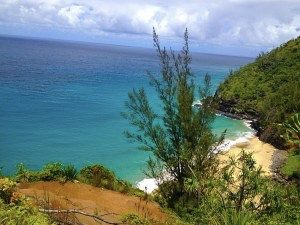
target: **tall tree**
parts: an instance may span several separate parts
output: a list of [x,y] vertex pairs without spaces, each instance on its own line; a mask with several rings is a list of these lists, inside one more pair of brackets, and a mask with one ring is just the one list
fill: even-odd
[[[150,75],[150,84],[154,87],[162,105],[162,114],[155,112],[151,106],[144,89],[134,90],[128,94],[129,99],[125,103],[128,110],[124,115],[137,130],[134,132],[125,132],[128,138],[141,144],[141,149],[152,152],[154,157],[150,157],[148,163],[149,171],[148,175],[159,179],[167,173],[172,179],[171,192],[175,195],[180,196],[189,189],[186,184],[190,183],[197,184],[195,189],[199,190],[202,181],[215,171],[217,159],[218,145],[222,140],[222,137],[217,139],[211,130],[211,125],[214,119],[214,113],[210,93],[210,76],[206,75],[202,86],[196,94],[196,87],[190,65],[191,61],[188,42],[188,31],[186,30],[184,34],[184,45],[180,53],[176,53],[172,50],[168,51],[161,47],[158,36],[153,28],[153,40],[160,62],[161,72],[159,76]],[[193,103],[198,99],[201,99],[201,108],[193,107]]]

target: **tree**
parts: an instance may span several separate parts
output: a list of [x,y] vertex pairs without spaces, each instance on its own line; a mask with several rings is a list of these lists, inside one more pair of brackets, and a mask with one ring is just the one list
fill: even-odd
[[246,207],[249,211],[251,209],[256,210],[263,207],[264,190],[267,190],[266,181],[262,176],[262,172],[261,167],[256,168],[255,164],[257,164],[253,158],[252,153],[246,153],[245,150],[242,150],[237,157],[230,156],[227,165],[223,169],[223,179],[220,179],[223,183],[224,186],[220,196],[224,195],[226,196],[222,200],[224,208],[233,208],[238,211],[243,211]]
[[[166,190],[167,194],[171,194],[171,198],[182,196],[186,192],[191,188],[186,188],[188,183],[196,184],[197,194],[200,189],[203,180],[208,178],[215,170],[217,166],[217,147],[224,137],[217,138],[211,131],[211,125],[214,119],[214,108],[212,104],[212,98],[210,95],[210,76],[206,75],[202,86],[199,90],[198,95],[196,95],[196,86],[193,80],[193,76],[190,65],[191,61],[191,57],[189,53],[188,36],[188,31],[186,30],[184,36],[184,45],[180,53],[175,53],[171,48],[168,52],[165,47],[161,48],[158,36],[153,28],[153,36],[154,46],[160,59],[161,73],[159,76],[149,74],[151,86],[155,88],[162,106],[161,114],[154,112],[144,89],[134,90],[128,94],[129,99],[125,104],[128,111],[123,114],[136,129],[136,133],[127,131],[125,133],[128,138],[141,144],[141,149],[152,152],[154,157],[150,157],[148,163],[149,171],[148,175],[156,178],[160,178],[166,174],[170,175],[172,185]],[[201,109],[192,106],[194,101],[200,98],[202,103]]]

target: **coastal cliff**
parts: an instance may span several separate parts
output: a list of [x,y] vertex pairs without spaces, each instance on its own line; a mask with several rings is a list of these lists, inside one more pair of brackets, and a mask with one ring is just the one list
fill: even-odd
[[274,49],[268,53],[263,53],[258,56],[253,63],[247,65],[234,72],[230,72],[228,77],[218,88],[215,94],[214,98],[217,103],[217,110],[222,114],[234,118],[251,120],[251,125],[257,132],[258,137],[263,141],[267,142],[279,148],[284,148],[285,140],[281,137],[284,132],[278,124],[282,123],[286,118],[295,113],[300,111],[300,36],[298,38],[291,40],[277,48]]

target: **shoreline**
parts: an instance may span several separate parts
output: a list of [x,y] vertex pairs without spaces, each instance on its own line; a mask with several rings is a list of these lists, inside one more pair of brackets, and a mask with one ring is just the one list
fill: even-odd
[[[223,161],[227,160],[229,156],[234,156],[238,155],[243,148],[247,152],[252,152],[257,166],[261,166],[263,171],[265,175],[270,176],[274,176],[283,162],[283,161],[286,156],[285,152],[278,149],[271,145],[260,140],[256,135],[257,131],[250,125],[252,121],[248,120],[243,120],[246,126],[253,130],[246,133],[242,136],[235,139],[236,140],[225,139],[223,143],[219,146],[224,154],[220,156],[220,160]],[[148,193],[151,193],[158,188],[158,181],[153,178],[146,178],[136,183],[136,187]]]
[[256,166],[260,166],[261,167],[264,174],[264,175],[268,176],[272,176],[276,175],[286,156],[286,152],[278,149],[271,145],[262,141],[256,136],[254,136],[247,141],[249,142],[239,143],[237,144],[232,146],[225,154],[221,156],[221,161],[227,161],[229,156],[237,156],[242,150],[243,149],[248,153],[252,153],[253,157],[256,162]]

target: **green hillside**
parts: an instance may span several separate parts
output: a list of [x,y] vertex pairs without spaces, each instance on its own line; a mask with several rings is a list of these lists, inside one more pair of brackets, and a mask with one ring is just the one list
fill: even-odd
[[231,72],[229,76],[219,87],[215,96],[218,102],[219,110],[236,115],[243,118],[257,119],[254,125],[258,130],[258,134],[262,140],[270,143],[282,149],[284,142],[280,137],[283,132],[277,124],[282,122],[290,115],[296,112],[300,112],[300,36],[298,38],[291,40],[266,54],[260,54],[253,63],[247,65],[234,72]]

